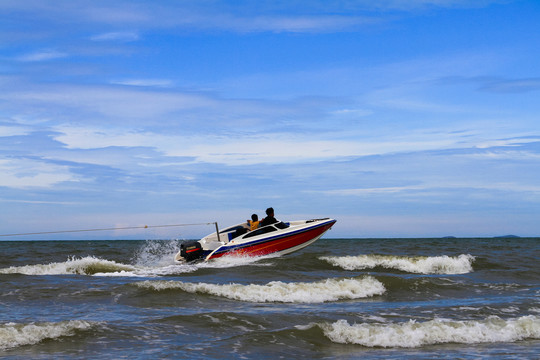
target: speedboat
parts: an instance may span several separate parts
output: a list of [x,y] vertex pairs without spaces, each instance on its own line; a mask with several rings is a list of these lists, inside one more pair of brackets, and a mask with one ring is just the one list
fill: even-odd
[[219,230],[216,223],[216,232],[210,234],[197,241],[188,241],[181,244],[180,250],[175,257],[175,261],[179,263],[198,261],[206,261],[224,256],[260,256],[272,254],[283,255],[297,251],[311,244],[317,240],[335,224],[336,220],[328,218],[319,219],[302,220],[287,222],[279,221],[273,224],[264,226],[251,231],[247,222],[229,227],[223,230]]

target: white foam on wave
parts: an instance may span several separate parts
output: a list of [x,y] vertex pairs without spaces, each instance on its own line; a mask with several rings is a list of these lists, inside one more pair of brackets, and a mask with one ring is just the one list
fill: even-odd
[[268,255],[257,256],[239,255],[228,255],[197,264],[199,267],[210,268],[226,268],[244,266],[250,265],[259,266],[270,266],[274,265],[270,262],[265,262],[262,260],[267,260],[277,258],[280,256],[273,254]]
[[317,303],[364,298],[382,294],[386,291],[383,284],[372,277],[368,276],[360,279],[328,279],[317,282],[299,282],[287,283],[279,281],[273,281],[263,285],[253,284],[246,285],[233,283],[229,284],[194,283],[176,281],[152,280],[135,283],[138,287],[151,289],[159,291],[164,290],[179,289],[186,292],[208,294],[223,297],[230,299],[251,302],[311,303]]
[[175,275],[192,272],[196,271],[198,268],[193,265],[168,265],[170,266],[156,267],[134,267],[134,269],[130,271],[124,271],[106,272],[92,274],[95,276],[106,277],[155,277]]
[[452,257],[444,255],[443,256],[421,257],[382,255],[333,256],[320,257],[320,259],[347,270],[371,269],[379,266],[390,269],[394,269],[411,273],[428,274],[462,274],[472,272],[473,270],[472,264],[475,259],[473,255],[462,254],[461,255]]
[[528,339],[540,339],[540,317],[531,315],[505,320],[494,315],[484,320],[455,321],[439,319],[418,323],[413,320],[405,323],[393,324],[372,324],[364,323],[351,325],[345,320],[339,320],[334,323],[313,324],[306,327],[296,327],[302,329],[310,328],[315,325],[319,326],[330,340],[337,343],[362,345],[369,347],[383,347],[412,348],[436,344],[455,343],[465,344],[507,342],[513,342]]
[[74,336],[76,331],[87,330],[95,326],[98,323],[79,320],[71,320],[71,321],[36,323],[21,324],[23,323],[12,323],[0,324],[0,350],[4,350],[21,346],[36,344],[46,339],[55,339],[66,336]]
[[136,269],[132,266],[123,264],[113,261],[101,259],[91,256],[80,258],[71,258],[64,262],[57,262],[46,264],[42,264],[18,266],[0,269],[0,274],[13,274],[36,275],[54,275],[73,274],[90,275],[98,273],[125,272],[130,272]]
[[188,263],[184,263],[171,265],[173,256],[162,256],[148,255],[148,253],[143,253],[144,255],[139,254],[135,261],[136,264],[131,271],[108,272],[102,273],[95,273],[94,276],[115,277],[154,277],[176,275],[185,273],[194,272],[200,269],[209,268],[227,268],[251,265],[258,266],[271,266],[271,263],[260,263],[259,261],[263,259],[271,258],[271,256],[252,257],[253,256],[226,256],[215,259],[208,262]]

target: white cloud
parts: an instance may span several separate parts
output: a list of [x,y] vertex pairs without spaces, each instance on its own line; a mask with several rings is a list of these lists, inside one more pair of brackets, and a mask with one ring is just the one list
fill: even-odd
[[0,137],[6,137],[13,136],[26,135],[30,133],[30,129],[28,127],[18,126],[4,126],[0,125]]
[[540,139],[536,138],[521,138],[517,138],[501,139],[495,139],[485,140],[479,141],[476,145],[477,148],[483,149],[495,147],[500,147],[517,146],[522,144],[538,142]]
[[68,166],[56,165],[35,160],[25,159],[0,159],[0,172],[3,176],[0,176],[0,186],[15,188],[27,188],[31,187],[48,188],[65,181],[77,181],[77,179],[69,170]]
[[380,137],[376,140],[359,139],[349,140],[351,133],[340,134],[347,138],[329,138],[322,134],[298,134],[280,133],[262,134],[240,137],[234,134],[206,134],[200,135],[160,134],[147,131],[134,131],[121,128],[81,127],[69,125],[59,125],[53,129],[60,135],[55,135],[54,139],[65,144],[68,149],[95,149],[115,146],[128,147],[150,147],[167,156],[196,158],[198,162],[217,163],[232,165],[245,165],[265,163],[289,163],[308,162],[340,158],[378,155],[405,152],[447,149],[458,147],[469,147],[470,143],[461,143],[461,136],[448,134],[435,137],[430,133],[413,133]]

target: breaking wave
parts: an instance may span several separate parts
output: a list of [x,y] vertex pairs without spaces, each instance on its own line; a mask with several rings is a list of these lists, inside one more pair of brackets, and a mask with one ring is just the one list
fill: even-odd
[[349,300],[370,297],[383,294],[386,290],[383,284],[372,277],[368,276],[361,279],[327,279],[323,281],[309,283],[305,282],[287,283],[279,281],[273,281],[263,285],[250,284],[246,285],[232,283],[231,284],[190,283],[177,281],[151,280],[134,283],[139,287],[158,291],[178,289],[190,293],[200,293],[224,297],[229,299],[251,302],[312,303],[319,303],[343,300]]
[[[540,317],[531,315],[505,320],[493,315],[485,320],[455,321],[438,319],[420,323],[412,320],[406,323],[394,324],[370,324],[364,323],[351,325],[345,320],[339,320],[334,323],[314,324],[321,328],[326,336],[333,342],[345,344],[356,344],[368,347],[381,347],[414,348],[429,345],[451,343],[469,344],[480,343],[513,342],[528,339],[540,339]],[[296,327],[303,330],[313,327],[313,324],[306,327]]]
[[475,259],[472,255],[464,254],[452,257],[444,255],[445,256],[423,257],[419,256],[415,257],[403,256],[379,255],[338,256],[330,256],[320,257],[319,259],[326,261],[335,266],[341,267],[346,270],[352,270],[369,269],[377,267],[382,267],[390,269],[394,269],[406,272],[424,274],[465,274],[473,271],[472,264]]
[[133,266],[123,264],[112,261],[100,259],[92,256],[88,256],[83,258],[71,258],[64,262],[19,266],[1,269],[0,270],[0,274],[13,274],[36,275],[59,275],[68,274],[91,275],[102,273],[122,272],[131,271],[135,269]]
[[82,331],[87,330],[95,326],[96,322],[92,322],[77,320],[70,320],[72,321],[37,323],[31,323],[27,324],[17,323],[12,323],[0,324],[0,350],[4,350],[21,346],[36,344],[47,339],[55,339],[66,336],[73,336],[78,331]]

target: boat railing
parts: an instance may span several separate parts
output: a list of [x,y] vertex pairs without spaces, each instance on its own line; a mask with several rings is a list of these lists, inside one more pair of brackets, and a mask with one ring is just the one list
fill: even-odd
[[328,216],[327,218],[311,219],[306,221],[306,223],[310,223],[318,221],[329,220]]

